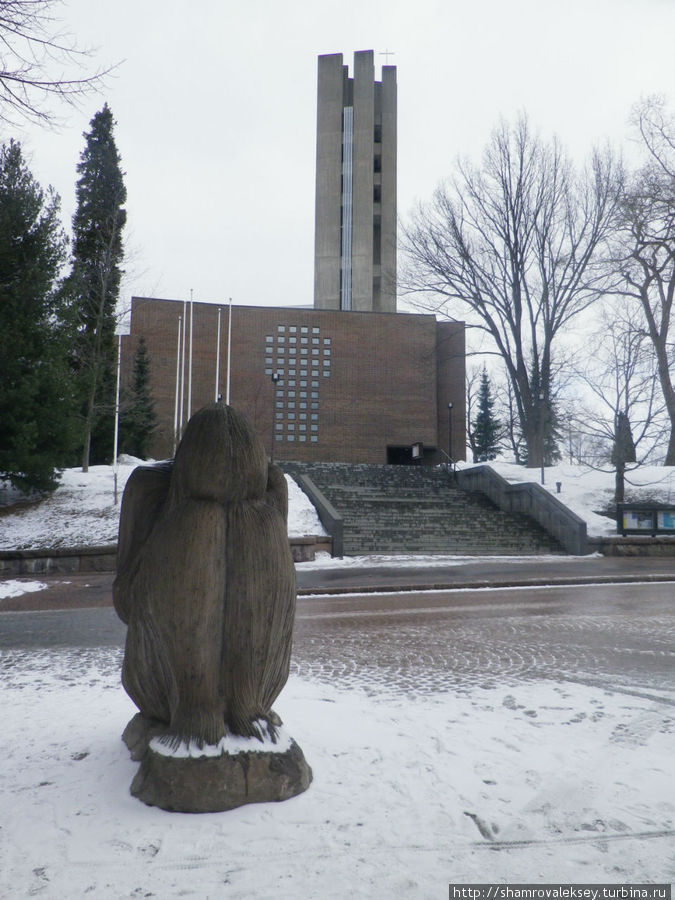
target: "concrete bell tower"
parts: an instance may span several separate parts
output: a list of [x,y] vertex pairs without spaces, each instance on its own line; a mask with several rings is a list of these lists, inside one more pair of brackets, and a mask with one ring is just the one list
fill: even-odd
[[354,53],[354,76],[350,77],[341,53],[318,56],[317,146],[315,220],[315,273],[314,308],[321,309],[396,312],[396,239],[397,91],[395,66],[382,66],[382,82],[374,81],[374,51],[368,50]]

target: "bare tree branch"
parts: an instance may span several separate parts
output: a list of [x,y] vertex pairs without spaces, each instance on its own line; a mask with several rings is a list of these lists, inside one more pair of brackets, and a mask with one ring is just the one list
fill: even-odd
[[62,0],[0,0],[0,121],[12,125],[27,122],[51,124],[55,121],[49,102],[54,98],[76,107],[81,99],[100,90],[114,67],[98,68],[88,74],[83,67],[93,54],[90,49],[79,47],[74,37],[59,27],[59,19],[51,12]]
[[675,385],[672,372],[675,356],[670,330],[675,308],[675,122],[660,98],[651,98],[635,108],[634,120],[648,155],[648,162],[630,179],[621,208],[620,228],[613,244],[615,261],[623,281],[616,291],[630,299],[642,313],[642,327],[652,345],[657,364],[657,376],[670,423],[670,434],[665,461],[665,465],[675,465]]
[[430,204],[418,208],[404,232],[404,250],[409,261],[401,279],[405,289],[417,294],[417,305],[453,317],[461,309],[471,323],[488,334],[504,362],[518,416],[531,465],[539,465],[544,452],[543,430],[551,418],[553,352],[559,333],[602,294],[608,283],[607,268],[602,264],[599,251],[610,230],[618,202],[623,178],[622,166],[609,151],[595,153],[587,171],[577,177],[557,140],[545,144],[531,133],[524,116],[512,127],[504,123],[494,132],[479,169],[462,162],[452,183],[438,188]]

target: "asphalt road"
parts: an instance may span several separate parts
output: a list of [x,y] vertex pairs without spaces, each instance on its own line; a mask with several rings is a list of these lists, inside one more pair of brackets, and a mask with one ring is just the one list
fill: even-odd
[[608,583],[659,580],[675,581],[675,558],[641,557],[569,557],[561,556],[542,559],[507,557],[477,558],[465,557],[451,563],[422,566],[411,564],[402,565],[353,566],[306,568],[298,566],[298,587],[300,591],[334,591],[373,590],[394,588],[407,589],[494,587],[506,587],[526,585]]
[[[675,707],[675,583],[646,585],[594,585],[415,593],[371,594],[335,597],[299,597],[297,610],[292,672],[314,680],[391,695],[411,695],[545,679],[586,683],[659,699]],[[112,664],[121,663],[125,629],[110,607],[69,610],[7,612],[0,617],[0,663],[10,667],[15,656],[28,652],[46,666],[44,653],[75,652],[88,655],[105,648],[113,654]]]
[[[555,584],[579,585],[591,583],[624,583],[658,581],[675,581],[675,557],[591,557],[579,558],[563,557],[540,560],[504,557],[472,559],[467,557],[449,564],[419,566],[381,563],[374,566],[298,566],[297,579],[299,594],[323,593],[366,592],[397,589],[406,591],[435,589],[527,586]],[[81,574],[24,576],[19,581],[38,581],[47,585],[44,590],[0,601],[0,611],[67,609],[110,606],[112,601],[113,572]]]

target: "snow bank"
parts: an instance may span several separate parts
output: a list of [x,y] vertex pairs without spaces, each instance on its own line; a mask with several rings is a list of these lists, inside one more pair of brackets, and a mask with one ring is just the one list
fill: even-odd
[[27,582],[15,580],[9,580],[0,582],[0,601],[4,599],[18,597],[26,593],[38,592],[47,588],[46,584],[38,582]]

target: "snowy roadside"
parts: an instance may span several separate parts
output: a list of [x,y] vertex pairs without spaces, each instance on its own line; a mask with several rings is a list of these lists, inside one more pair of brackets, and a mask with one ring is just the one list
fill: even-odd
[[315,772],[308,792],[285,803],[250,806],[222,814],[186,816],[146,807],[128,794],[137,765],[131,761],[119,735],[135,709],[119,686],[120,651],[3,652],[4,679],[0,689],[4,725],[3,764],[0,774],[4,827],[0,855],[0,894],[11,898],[41,893],[56,900],[89,894],[98,898],[199,896],[285,900],[311,898],[447,897],[448,882],[665,882],[674,879],[675,810],[671,761],[673,716],[654,699],[569,682],[507,682],[497,687],[407,697],[371,696],[369,692],[292,677],[276,707]]

